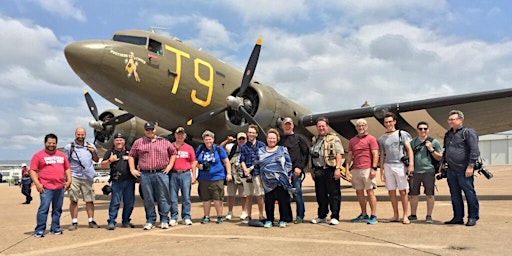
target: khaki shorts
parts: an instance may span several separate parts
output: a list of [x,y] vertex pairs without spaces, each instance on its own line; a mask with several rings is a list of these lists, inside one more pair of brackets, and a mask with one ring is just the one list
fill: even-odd
[[376,182],[374,177],[374,179],[370,179],[369,177],[371,169],[369,168],[365,168],[367,169],[354,169],[351,171],[352,177],[351,181],[352,185],[353,188],[357,190],[367,190],[371,189],[376,188]]
[[207,201],[213,201],[211,200],[219,201],[223,201],[224,197],[224,180],[219,180],[217,181],[199,181],[198,191],[199,193],[200,200],[204,202]]
[[71,185],[68,193],[69,193],[70,200],[74,202],[78,202],[81,197],[82,197],[85,202],[94,202],[95,196],[95,192],[93,186],[93,182],[86,179],[82,179],[74,178],[73,176]]
[[252,177],[252,183],[248,183],[244,177],[242,180],[244,189],[243,194],[244,197],[251,196],[263,196],[264,194],[263,188],[261,182],[261,180],[259,176],[254,176],[256,177]]
[[244,188],[243,183],[241,184],[234,184],[234,181],[229,181],[231,182],[227,182],[227,196],[236,196],[238,190],[238,196],[242,196],[244,193]]

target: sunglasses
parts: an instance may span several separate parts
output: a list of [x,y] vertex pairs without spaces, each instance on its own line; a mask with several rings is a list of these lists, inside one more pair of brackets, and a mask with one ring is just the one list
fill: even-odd
[[247,138],[243,137],[239,137],[241,138],[238,138],[238,140],[245,140]]
[[424,130],[425,131],[429,129],[427,128],[420,127],[420,128],[417,129],[420,130]]

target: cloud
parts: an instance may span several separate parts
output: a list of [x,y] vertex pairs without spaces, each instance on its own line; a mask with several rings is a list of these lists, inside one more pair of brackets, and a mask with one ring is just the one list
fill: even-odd
[[294,0],[280,1],[270,0],[248,1],[225,0],[220,1],[223,6],[230,9],[245,21],[246,25],[251,26],[256,22],[260,24],[263,23],[282,22],[290,24],[291,23],[298,20],[306,19],[309,11],[305,0]]
[[75,7],[75,0],[50,0],[52,1],[44,0],[31,0],[50,13],[58,15],[64,18],[69,18],[74,19],[78,21],[83,22],[87,21],[87,19],[83,12],[79,8]]

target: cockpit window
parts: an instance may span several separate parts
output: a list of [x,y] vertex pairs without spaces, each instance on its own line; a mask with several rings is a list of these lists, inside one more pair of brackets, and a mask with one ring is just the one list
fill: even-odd
[[149,39],[148,50],[158,55],[162,55],[163,51],[162,50],[162,44],[159,42],[152,39]]
[[114,41],[118,41],[136,45],[146,45],[147,39],[146,37],[129,36],[123,35],[114,35],[113,38]]

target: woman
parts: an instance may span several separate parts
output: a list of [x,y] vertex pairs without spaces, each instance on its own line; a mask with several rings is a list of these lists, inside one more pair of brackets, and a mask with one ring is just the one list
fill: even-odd
[[280,214],[279,227],[283,228],[286,227],[286,222],[290,222],[293,220],[290,202],[290,199],[294,189],[290,181],[292,173],[292,165],[290,157],[286,148],[277,144],[280,138],[278,130],[270,129],[267,134],[267,146],[259,149],[258,154],[259,159],[255,165],[255,173],[261,178],[261,182],[265,193],[265,207],[267,218],[264,227],[268,228],[272,227],[274,219],[274,214],[275,200],[278,200],[279,214]]
[[207,130],[202,133],[203,144],[198,147],[196,153],[196,157],[199,164],[198,165],[199,172],[197,180],[199,181],[199,196],[203,203],[204,216],[201,222],[203,224],[210,222],[210,213],[211,201],[213,201],[217,215],[217,219],[216,223],[219,224],[223,222],[223,208],[224,186],[224,180],[231,181],[231,166],[225,151],[221,146],[214,144],[214,133],[208,130]]

